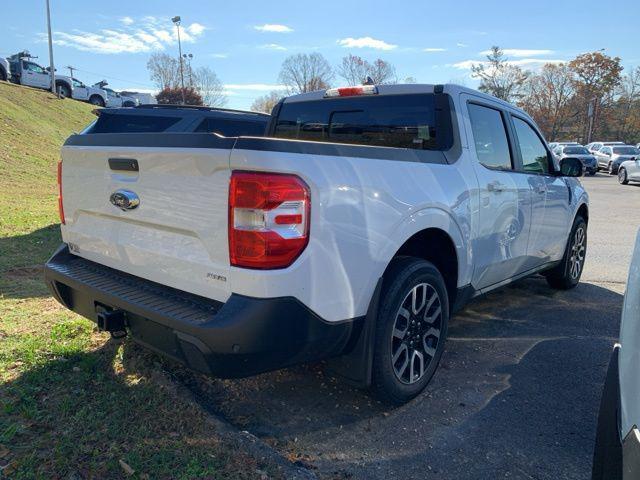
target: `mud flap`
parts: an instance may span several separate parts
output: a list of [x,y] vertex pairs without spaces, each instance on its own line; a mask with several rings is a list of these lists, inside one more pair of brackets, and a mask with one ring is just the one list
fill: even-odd
[[347,353],[341,356],[330,359],[327,363],[327,367],[328,373],[333,374],[340,377],[348,383],[358,388],[368,388],[371,384],[373,355],[375,332],[375,328],[379,307],[379,301],[382,285],[382,277],[378,281],[359,335],[355,344]]

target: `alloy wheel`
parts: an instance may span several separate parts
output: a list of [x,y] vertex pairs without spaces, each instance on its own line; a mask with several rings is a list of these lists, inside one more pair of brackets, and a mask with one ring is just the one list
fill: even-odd
[[576,280],[579,276],[583,267],[584,263],[586,248],[586,233],[584,227],[580,226],[575,232],[572,242],[571,249],[571,254],[569,260],[569,273],[572,279]]
[[442,323],[442,307],[440,297],[436,289],[428,283],[420,283],[412,288],[407,294],[396,314],[391,336],[391,359],[394,372],[399,381],[406,384],[412,384],[420,380],[424,375],[430,363],[436,355],[437,347],[439,342]]
[[624,183],[626,180],[626,173],[625,169],[621,168],[618,172],[618,180],[620,184],[624,184]]

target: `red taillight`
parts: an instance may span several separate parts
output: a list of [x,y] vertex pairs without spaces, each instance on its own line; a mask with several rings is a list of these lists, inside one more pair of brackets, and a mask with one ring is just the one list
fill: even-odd
[[58,207],[60,220],[62,224],[65,224],[65,219],[63,206],[62,185],[62,161],[59,161],[57,167],[57,173],[58,195]]
[[310,192],[305,182],[295,175],[257,172],[234,171],[231,176],[229,194],[229,244],[230,262],[232,266],[260,269],[271,269],[284,268],[292,264],[305,248],[309,238],[310,202]]
[[376,85],[361,85],[363,86],[342,87],[331,89],[325,90],[325,97],[343,97],[365,95],[377,94],[378,92]]

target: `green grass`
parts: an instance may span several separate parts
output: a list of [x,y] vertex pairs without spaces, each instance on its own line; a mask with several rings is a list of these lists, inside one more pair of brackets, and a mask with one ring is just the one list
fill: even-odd
[[56,201],[55,168],[61,144],[70,133],[80,130],[94,118],[91,106],[70,100],[59,100],[45,92],[0,83],[0,163],[3,167],[0,183],[0,478],[26,479],[75,478],[122,478],[129,475],[124,464],[133,470],[132,478],[146,479],[165,478],[256,478],[258,465],[255,460],[221,442],[208,418],[194,403],[175,394],[159,373],[158,358],[127,341],[118,343],[96,330],[92,323],[64,309],[49,296],[41,277],[41,265],[60,242]]

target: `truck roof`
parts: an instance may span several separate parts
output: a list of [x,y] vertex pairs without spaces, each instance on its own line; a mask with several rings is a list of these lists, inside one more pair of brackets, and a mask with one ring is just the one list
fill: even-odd
[[215,107],[192,105],[166,104],[144,104],[133,107],[137,109],[146,109],[163,111],[174,110],[209,112],[218,112],[232,114],[252,115],[269,117],[270,115],[266,113],[245,110],[229,109],[219,107]]
[[[443,92],[454,96],[461,93],[465,93],[486,99],[522,113],[524,115],[528,116],[523,110],[510,103],[488,94],[470,88],[455,84],[450,83],[448,84],[392,84],[376,85],[378,91],[378,95],[396,95],[407,94],[434,93],[435,87],[442,88]],[[291,96],[284,99],[284,103],[288,103],[319,100],[324,99],[326,90],[318,90]]]

